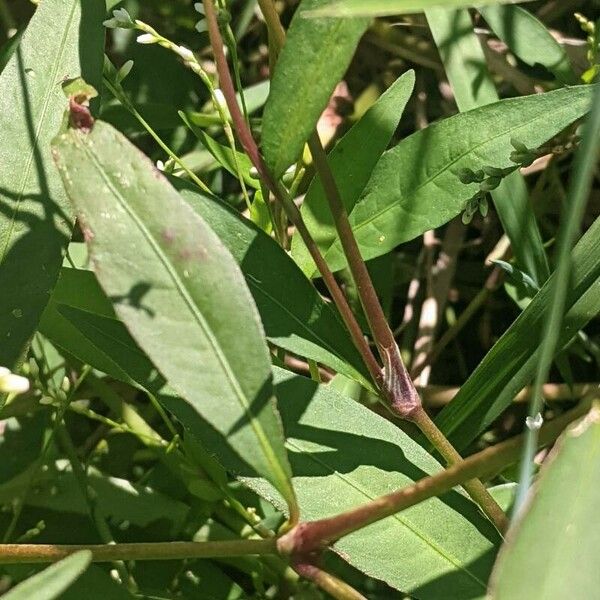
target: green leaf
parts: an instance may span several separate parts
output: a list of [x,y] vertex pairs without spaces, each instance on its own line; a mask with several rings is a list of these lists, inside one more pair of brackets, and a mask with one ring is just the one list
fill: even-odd
[[227,439],[232,449],[260,474],[270,480],[293,508],[295,502],[283,440],[272,388],[269,356],[258,314],[238,266],[217,237],[144,156],[120,134],[105,123],[97,122],[89,134],[73,129],[58,138],[53,147],[64,185],[81,221],[99,282],[134,338],[177,392],[187,401],[190,412],[199,414]]
[[[467,10],[448,10],[444,8],[430,8],[425,13],[460,111],[465,112],[487,104],[498,102],[499,98],[491,75],[487,67],[486,58],[479,39],[474,30],[471,16]],[[529,198],[528,190],[523,177],[520,173],[516,172],[503,179],[501,183],[491,194],[497,212],[518,262],[538,283],[543,283],[550,274],[546,255],[541,236]]]
[[[440,414],[436,422],[457,448],[464,448],[508,407],[518,392],[530,382],[535,373],[541,352],[539,345],[547,313],[546,309],[553,295],[555,275],[553,275],[535,296],[527,307],[493,347],[466,382],[452,401]],[[572,254],[572,277],[565,305],[566,313],[560,329],[557,352],[563,349],[578,331],[586,325],[600,310],[600,298],[598,291],[600,284],[600,217],[593,224],[575,247]]]
[[222,202],[203,194],[196,188],[180,179],[171,180],[186,202],[205,220],[239,264],[259,311],[267,337],[273,344],[298,355],[326,365],[339,372],[359,381],[366,387],[371,387],[369,375],[338,314],[326,303],[288,255],[276,242],[247,220],[242,218]]
[[269,96],[264,110],[262,130],[262,147],[266,162],[277,178],[300,156],[304,144],[312,133],[337,84],[343,76],[351,60],[357,45],[370,21],[363,19],[354,20],[323,18],[307,19],[303,13],[320,5],[322,0],[303,0],[298,7],[289,27],[285,43],[278,59],[271,83]]
[[[401,116],[413,90],[415,78],[413,71],[408,71],[391,86],[337,144],[328,156],[328,161],[335,178],[343,201],[348,213],[354,208],[378,160],[389,144],[398,126]],[[322,251],[327,249],[336,238],[336,231],[323,188],[319,177],[315,177],[308,189],[302,205],[301,211],[310,233]],[[292,256],[306,274],[312,277],[318,276],[318,272],[310,255],[300,236],[296,232],[292,241]]]
[[[429,474],[441,471],[442,467],[402,430],[386,419],[331,388],[276,368],[275,378],[295,486],[304,520],[329,517],[395,490],[403,488]],[[456,491],[439,498],[433,498],[340,540],[334,547],[350,564],[419,600],[454,598],[479,598],[485,595],[487,581],[500,540],[499,535],[468,498]],[[265,496],[273,498],[273,494],[264,486],[251,482]]]
[[600,545],[600,530],[598,526],[597,511],[600,499],[600,410],[596,405],[583,420],[568,429],[544,465],[526,510],[508,536],[495,568],[490,597],[496,600],[529,600],[533,598],[556,600],[565,598],[584,599],[596,597],[600,586],[600,569],[598,569],[597,550]]
[[[350,221],[363,256],[367,260],[386,253],[398,245],[447,222],[461,212],[476,190],[476,184],[466,185],[461,183],[458,174],[462,168],[478,169],[488,165],[500,168],[511,167],[510,155],[513,150],[511,139],[516,139],[531,147],[538,147],[586,113],[590,106],[594,86],[577,86],[548,93],[504,100],[445,119],[413,134],[382,155],[361,198],[350,215]],[[331,268],[337,270],[345,266],[345,259],[338,238],[327,251],[326,258]]]
[[564,48],[552,35],[541,21],[528,11],[518,6],[497,6],[482,7],[479,11],[495,34],[504,41],[513,53],[524,62],[530,66],[541,65],[548,69],[560,81],[567,84],[574,84],[577,80],[574,74],[567,54]]
[[[310,16],[319,17],[329,16],[334,17],[371,17],[420,12],[432,7],[455,8],[468,8],[473,6],[473,0],[370,0],[366,2],[362,0],[326,0],[317,8],[312,11]],[[520,0],[477,0],[477,6],[502,3],[512,3]]]
[[76,579],[84,573],[91,563],[92,553],[88,550],[82,550],[71,555],[54,564],[19,584],[2,596],[6,600],[29,600],[34,597],[38,600],[52,600],[59,597]]
[[[0,147],[0,298],[0,329],[2,336],[0,347],[0,365],[12,366],[17,363],[37,325],[56,280],[71,230],[72,214],[50,156],[50,142],[60,127],[67,102],[60,85],[62,79],[81,76],[94,85],[99,85],[102,65],[104,8],[101,2],[81,2],[77,0],[44,0],[34,14],[20,42],[0,76],[0,129],[2,136]],[[85,41],[80,47],[79,38]]]

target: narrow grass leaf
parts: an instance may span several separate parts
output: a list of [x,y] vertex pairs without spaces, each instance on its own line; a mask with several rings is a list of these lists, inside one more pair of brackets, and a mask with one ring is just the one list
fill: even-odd
[[132,335],[169,382],[187,403],[191,413],[197,413],[228,441],[233,451],[253,469],[271,481],[295,511],[294,494],[271,382],[269,354],[257,311],[238,266],[218,238],[143,155],[117,131],[103,122],[97,122],[90,133],[72,129],[57,139],[54,145],[55,157],[67,192],[81,221],[99,282]]
[[[459,171],[463,168],[477,169],[489,165],[499,168],[511,167],[510,154],[514,151],[510,140],[515,139],[531,147],[539,146],[588,112],[595,86],[577,86],[543,94],[504,100],[445,119],[413,134],[383,154],[361,198],[350,215],[350,221],[364,258],[369,259],[385,254],[396,246],[445,223],[459,214],[478,188],[476,184],[464,185],[459,179]],[[345,266],[345,258],[338,238],[327,251],[326,258],[331,268],[337,270]]]
[[578,80],[575,76],[565,49],[554,37],[542,22],[530,12],[520,6],[507,6],[497,5],[479,8],[480,12],[494,33],[503,41],[517,57],[530,66],[540,65],[546,68],[560,81],[566,84],[574,84]]
[[497,562],[492,581],[490,598],[494,600],[528,600],[535,598],[558,600],[565,598],[584,599],[596,597],[600,586],[600,569],[598,569],[597,550],[600,545],[600,528],[597,524],[597,508],[600,502],[600,411],[596,405],[583,420],[569,428],[543,467],[524,513],[508,536]]
[[[453,91],[459,111],[464,112],[499,101],[499,97],[487,65],[480,41],[474,30],[471,16],[467,10],[448,10],[444,8],[431,8],[425,11],[426,17],[443,62],[445,71]],[[549,268],[541,236],[529,198],[528,190],[523,176],[516,171],[503,180],[499,187],[491,192],[495,207],[504,229],[511,243],[511,248],[522,269],[528,273],[540,284],[546,280],[549,274]]]
[[[329,517],[362,504],[379,496],[410,485],[428,474],[441,471],[443,467],[405,433],[388,420],[331,388],[279,369],[275,369],[275,380],[293,473],[303,519],[308,520]],[[419,600],[454,598],[468,599],[484,597],[488,578],[501,537],[472,502],[461,493],[452,492],[441,497],[431,499],[343,538],[335,544],[335,549],[345,560],[362,571]],[[274,498],[270,490],[254,481],[249,483],[266,496]]]
[[38,600],[53,600],[58,597],[79,577],[84,573],[91,563],[92,553],[86,549],[73,554],[50,566],[35,575],[20,583],[2,596],[6,600],[29,600],[34,597]]
[[[578,149],[574,164],[572,179],[570,183],[568,202],[566,203],[559,228],[556,255],[556,268],[551,297],[545,312],[545,325],[540,341],[540,357],[538,362],[529,413],[532,418],[542,412],[543,406],[542,388],[549,375],[553,357],[558,351],[557,347],[566,306],[566,301],[572,279],[573,265],[571,253],[574,244],[581,231],[581,226],[597,169],[600,147],[600,87],[594,96],[593,108],[585,124],[582,143]],[[525,498],[532,474],[537,437],[537,429],[530,428],[527,433],[527,441],[523,454],[519,489],[516,504],[518,511]]]
[[343,76],[352,58],[357,45],[369,23],[367,19],[305,18],[304,12],[320,6],[322,0],[303,0],[298,7],[289,27],[285,43],[278,59],[271,83],[270,92],[264,110],[262,130],[262,148],[267,164],[278,178],[286,169],[299,158],[305,143],[315,128],[318,120],[326,106],[335,87]]
[[[352,211],[374,168],[381,155],[389,145],[396,130],[405,107],[413,91],[415,78],[413,71],[409,71],[396,80],[390,87],[336,145],[327,157],[348,214]],[[315,177],[309,186],[302,205],[301,211],[310,233],[322,251],[327,249],[336,238],[336,231],[323,188],[319,177]],[[309,253],[300,236],[296,232],[292,240],[292,256],[307,276],[318,277],[318,271]]]
[[[526,308],[493,347],[462,387],[450,404],[437,417],[437,424],[457,448],[463,449],[500,415],[511,403],[518,392],[530,383],[536,371],[541,354],[540,340],[547,316],[547,308],[553,298],[556,273],[548,280]],[[575,247],[572,254],[570,286],[565,301],[565,315],[560,326],[556,348],[559,352],[600,310],[600,218],[595,221]]]
[[82,76],[91,84],[100,85],[104,34],[101,23],[104,16],[103,2],[72,0],[44,0],[37,9],[19,43],[0,76],[0,130],[2,134],[0,145],[0,355],[0,364],[10,366],[18,362],[36,327],[56,280],[71,230],[72,212],[51,158],[50,144],[62,121],[66,100],[60,85],[62,79]]

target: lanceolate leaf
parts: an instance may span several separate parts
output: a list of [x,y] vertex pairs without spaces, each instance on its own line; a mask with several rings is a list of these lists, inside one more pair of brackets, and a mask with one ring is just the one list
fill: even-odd
[[[309,520],[332,516],[382,495],[407,486],[430,473],[438,472],[443,468],[401,429],[357,402],[343,396],[327,385],[319,385],[305,378],[277,369],[275,378],[292,470],[303,519]],[[455,491],[440,498],[434,498],[344,538],[334,548],[352,565],[419,600],[468,599],[483,597],[500,538],[495,530],[469,499]],[[258,486],[261,493],[272,497],[267,488]]]
[[[436,422],[457,448],[463,448],[476,437],[509,406],[516,394],[531,381],[535,373],[540,354],[540,341],[548,306],[554,289],[552,276],[535,296],[528,306],[494,346],[465,383],[450,404],[442,411]],[[557,351],[561,350],[600,310],[600,219],[597,219],[575,247],[572,254],[572,277],[565,307],[566,312],[561,328]]]
[[[414,71],[409,71],[397,80],[377,101],[337,144],[327,157],[347,212],[351,212],[381,155],[389,145],[414,87]],[[315,177],[307,191],[302,206],[301,211],[308,228],[321,250],[326,250],[336,237],[336,231],[320,179]],[[292,241],[292,256],[306,274],[313,277],[318,276],[318,272],[310,255],[300,236],[296,232]]]
[[60,80],[82,76],[90,83],[99,85],[102,64],[104,6],[102,2],[73,0],[44,0],[34,14],[20,42],[0,76],[0,212],[0,365],[13,365],[17,362],[35,329],[55,283],[62,260],[62,254],[70,236],[72,214],[50,155],[50,143],[61,123],[66,103]]
[[268,165],[277,177],[299,158],[304,144],[312,132],[336,85],[345,73],[359,41],[370,22],[364,19],[337,19],[327,18],[307,19],[303,13],[319,6],[322,0],[303,0],[298,7],[290,25],[284,47],[279,56],[271,84],[269,96],[264,110],[262,134],[262,148]]
[[17,585],[3,596],[6,600],[28,600],[34,597],[40,600],[52,600],[59,597],[74,581],[84,573],[91,563],[92,553],[86,549],[65,558]]
[[[471,16],[467,10],[448,10],[444,8],[431,8],[426,11],[426,17],[437,46],[459,110],[465,112],[487,104],[498,102],[499,98],[492,78],[487,68],[486,59],[479,39],[474,30]],[[541,236],[529,198],[528,190],[523,177],[520,173],[514,172],[503,180],[497,189],[493,190],[491,194],[498,215],[511,244],[512,250],[520,266],[540,285],[546,280],[549,274],[549,268]],[[460,35],[456,35],[456,30],[460,31]]]
[[238,266],[217,237],[144,156],[120,134],[105,123],[97,122],[90,133],[73,129],[57,139],[54,146],[56,159],[66,190],[81,220],[99,282],[112,301],[117,313],[141,347],[188,405],[190,413],[197,413],[228,441],[234,452],[256,471],[271,481],[291,506],[295,504],[283,438],[272,390],[269,356],[258,314]]
[[495,569],[490,598],[497,600],[529,600],[533,598],[548,600],[560,600],[564,598],[594,598],[600,588],[600,569],[598,569],[597,550],[600,545],[600,529],[597,522],[597,510],[600,499],[600,410],[595,406],[581,422],[569,428],[543,468],[524,515],[509,534]]
[[309,280],[304,276],[294,262],[276,242],[247,220],[242,218],[223,203],[207,196],[182,180],[173,178],[172,182],[181,195],[218,236],[240,266],[258,308],[268,339],[274,344],[298,355],[324,364],[368,386],[369,378],[363,363],[337,313],[325,303]]
[[[510,155],[513,150],[510,139],[515,139],[530,147],[538,147],[589,111],[594,86],[577,86],[543,94],[505,100],[445,119],[411,135],[382,156],[362,196],[349,217],[364,258],[369,259],[386,253],[397,245],[445,223],[462,211],[468,201],[478,189],[476,184],[465,185],[460,182],[458,172],[463,168],[477,169],[489,165],[500,168],[511,167]],[[340,269],[346,265],[338,239],[325,254],[331,269]]]

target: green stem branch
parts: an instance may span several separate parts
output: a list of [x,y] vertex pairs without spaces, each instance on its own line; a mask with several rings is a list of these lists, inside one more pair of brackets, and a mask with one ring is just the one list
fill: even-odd
[[[323,549],[345,536],[365,527],[433,497],[446,493],[454,487],[479,477],[493,475],[519,459],[525,439],[523,434],[475,454],[437,474],[422,479],[411,486],[378,498],[361,506],[330,518],[315,521],[303,522],[279,538],[278,546],[281,553],[297,556],[305,556]],[[541,428],[538,439],[539,446],[544,446],[554,441],[569,423],[585,414],[590,407],[590,402],[582,402],[578,407],[564,414]]]
[[137,560],[178,560],[198,558],[215,558],[250,555],[277,554],[276,539],[267,539],[263,540],[246,540],[199,542],[167,542],[84,545],[22,544],[0,544],[0,564],[21,563],[43,563],[54,562],[80,550],[91,550],[93,562],[107,562]]

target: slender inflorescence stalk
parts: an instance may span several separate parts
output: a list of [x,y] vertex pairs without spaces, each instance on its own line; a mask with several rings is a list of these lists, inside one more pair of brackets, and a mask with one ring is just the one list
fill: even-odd
[[[383,370],[379,367],[342,292],[306,226],[298,209],[286,192],[269,171],[237,104],[233,84],[223,49],[223,44],[212,0],[203,0],[211,44],[224,95],[235,127],[243,147],[268,187],[284,206],[288,216],[299,232],[330,292],[385,402],[396,415],[415,422],[434,445],[444,439],[438,450],[451,465],[460,461],[461,457],[450,445],[425,412],[415,387],[403,363],[399,350],[380,303],[353,233],[334,177],[329,167],[324,150],[316,133],[310,138],[309,145],[317,171],[322,181],[342,246],[357,287],[362,305],[383,363]],[[474,482],[465,488],[500,531],[504,531],[508,522],[502,510],[480,482]],[[271,0],[260,0],[260,5],[269,28],[269,34],[276,45],[274,55],[278,53],[285,38],[285,34]]]
[[[520,435],[484,450],[439,473],[424,478],[412,485],[330,518],[301,523],[278,539],[195,542],[163,542],[84,545],[0,544],[0,564],[53,562],[80,550],[91,550],[94,562],[111,562],[117,560],[162,560],[280,554],[296,556],[295,565],[312,564],[306,557],[347,535],[435,496],[439,496],[473,478],[492,475],[518,460],[523,447],[524,435]],[[599,396],[596,392],[574,409],[549,422],[540,429],[538,439],[539,447],[552,443],[572,421],[585,415],[591,405],[591,400]]]

